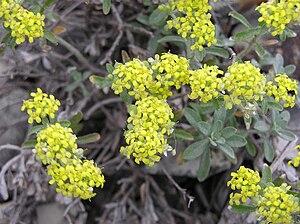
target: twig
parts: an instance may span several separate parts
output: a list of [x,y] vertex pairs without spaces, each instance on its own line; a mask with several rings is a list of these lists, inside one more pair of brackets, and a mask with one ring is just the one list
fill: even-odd
[[237,56],[234,50],[231,48],[227,46],[224,46],[225,49],[229,51],[231,55],[232,63],[233,63],[237,61]]
[[80,51],[73,46],[62,38],[58,36],[56,36],[56,40],[57,39],[59,44],[60,44],[72,53],[83,65],[89,69],[94,73],[97,73],[103,75],[107,73],[104,70],[100,69],[99,69],[90,64],[88,60],[80,53]]
[[10,144],[4,144],[6,145],[1,145],[0,147],[0,151],[4,149],[9,149],[16,150],[20,152],[24,150],[24,149],[18,146]]
[[286,155],[288,152],[288,151],[290,144],[294,142],[295,140],[294,141],[290,141],[284,148],[282,152],[278,155],[277,156],[273,162],[270,167],[272,171],[272,172],[276,171],[278,167],[282,162],[286,156]]
[[164,166],[163,168],[162,166],[162,169],[165,174],[169,180],[170,180],[177,190],[179,190],[183,196],[184,200],[188,199],[188,207],[189,209],[192,202],[193,202],[195,198],[187,193],[186,190],[186,189],[181,188],[171,176],[167,171]]
[[104,59],[102,61],[101,59],[100,65],[104,65],[111,57],[117,46],[118,46],[121,39],[123,35],[124,31],[124,25],[122,20],[118,11],[114,5],[111,6],[111,7],[113,14],[115,17],[118,23],[118,29],[119,33],[114,42],[109,50],[106,54]]
[[66,217],[67,216],[70,209],[78,203],[78,202],[82,199],[78,198],[77,199],[72,202],[72,203],[68,205],[64,212],[63,216]]

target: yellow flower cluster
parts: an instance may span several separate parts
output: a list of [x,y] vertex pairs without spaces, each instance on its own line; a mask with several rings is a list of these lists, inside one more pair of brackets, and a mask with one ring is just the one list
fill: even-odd
[[60,101],[56,99],[55,99],[53,95],[48,96],[47,94],[42,92],[43,91],[39,88],[38,88],[36,93],[31,93],[32,98],[34,99],[24,100],[23,105],[21,109],[23,112],[26,108],[29,116],[28,121],[28,123],[32,124],[34,120],[38,123],[42,123],[42,118],[44,118],[48,116],[53,119],[55,117],[55,113],[60,105]]
[[121,147],[120,152],[126,156],[129,159],[131,155],[135,158],[135,161],[138,165],[141,162],[149,166],[153,166],[156,161],[157,163],[160,159],[159,153],[160,154],[164,153],[170,149],[170,147],[167,143],[166,136],[172,132],[174,123],[171,120],[174,116],[171,109],[166,101],[158,99],[157,97],[152,96],[148,96],[136,102],[135,105],[130,108],[129,112],[130,116],[127,121],[128,121],[128,129],[125,134],[126,143],[129,145],[125,147]]
[[[297,155],[298,156],[295,156],[292,160],[288,162],[288,165],[293,165],[294,167],[298,167],[300,164],[300,150]],[[298,145],[293,149],[295,150],[300,149],[300,145]]]
[[112,81],[112,88],[117,95],[125,91],[131,96],[138,100],[151,95],[158,97],[160,99],[165,99],[173,93],[169,90],[174,85],[178,90],[182,85],[187,84],[189,77],[189,61],[184,57],[180,57],[177,55],[169,53],[165,53],[160,56],[156,54],[154,59],[152,58],[148,59],[149,62],[135,59],[124,64],[116,63],[113,73],[108,76]]
[[180,57],[177,55],[169,53],[164,53],[160,56],[156,54],[154,59],[148,59],[149,62],[153,71],[154,79],[155,84],[152,87],[150,91],[152,95],[154,95],[161,99],[166,99],[167,97],[173,95],[169,88],[174,85],[176,89],[180,89],[184,85],[188,83],[189,79],[189,61],[184,57]]
[[233,105],[240,105],[244,102],[251,103],[251,101],[257,101],[262,100],[265,94],[265,90],[266,80],[264,75],[260,73],[260,70],[254,66],[248,61],[244,63],[240,63],[236,62],[232,65],[228,67],[228,71],[225,75],[223,79],[223,83],[225,92],[224,99],[226,108],[231,109]]
[[[52,184],[56,183],[56,191],[68,197],[74,196],[75,197],[80,197],[84,199],[88,199],[94,196],[93,187],[102,187],[105,181],[101,170],[95,165],[93,161],[87,160],[82,161],[83,153],[83,149],[79,148],[76,143],[77,136],[73,134],[72,128],[63,127],[59,122],[54,124],[48,124],[47,127],[41,130],[37,134],[37,142],[34,151],[43,164],[47,166],[47,172],[52,178],[49,183]],[[24,101],[24,103],[21,109],[23,112],[27,107],[27,112],[30,117],[28,121],[31,123],[35,120],[40,123],[42,118],[46,117],[48,114],[51,118],[55,118],[54,114],[58,109],[60,102],[51,95],[49,97],[38,88],[36,93],[31,93],[32,99]]]
[[282,99],[285,103],[284,102],[284,107],[293,107],[295,104],[295,98],[298,93],[297,88],[297,83],[299,83],[295,80],[290,79],[286,74],[277,74],[274,80],[275,84],[271,81],[268,82],[266,86],[266,92],[268,96],[274,96],[276,102],[278,102]]
[[25,41],[26,37],[27,36],[30,43],[34,42],[34,38],[38,38],[44,36],[43,28],[45,24],[44,23],[45,16],[39,13],[35,14],[24,8],[18,3],[14,0],[0,0],[0,18],[3,18],[4,22],[4,27],[11,29],[11,36],[16,38],[16,43],[19,44]]
[[190,37],[193,41],[193,45],[191,45],[191,50],[197,49],[201,51],[203,50],[203,46],[207,45],[208,47],[217,42],[215,38],[215,27],[211,20],[211,14],[207,11],[211,10],[211,6],[208,4],[208,0],[195,1],[193,0],[168,0],[168,6],[163,6],[160,8],[170,7],[173,11],[177,10],[183,14],[183,16],[176,16],[171,20],[167,21],[168,27],[170,29],[175,28],[178,34],[185,38]]
[[247,197],[253,197],[257,196],[259,191],[261,188],[259,184],[260,180],[260,177],[258,172],[248,168],[241,166],[237,172],[232,172],[231,174],[232,178],[231,180],[227,182],[227,186],[231,185],[231,189],[234,190],[241,190],[241,192],[239,193],[231,193],[230,195],[230,199],[229,204],[232,205],[239,205],[241,200],[244,204],[247,200]]
[[275,36],[279,34],[282,34],[285,28],[290,22],[294,22],[295,23],[300,20],[300,4],[299,0],[279,0],[281,1],[274,0],[270,0],[267,2],[262,4],[256,8],[261,14],[262,16],[257,20],[260,22],[265,22],[268,28],[272,27],[272,35]]
[[83,199],[89,199],[97,195],[93,191],[93,187],[103,187],[105,180],[100,168],[95,165],[93,161],[87,160],[83,161],[79,159],[74,158],[72,159],[68,159],[65,165],[61,166],[59,162],[53,160],[48,167],[47,173],[53,178],[48,182],[51,184],[56,184],[56,191],[67,197],[79,197],[79,196]]
[[202,102],[206,103],[211,100],[219,96],[219,91],[220,91],[222,87],[222,81],[221,77],[223,76],[224,72],[220,70],[219,70],[217,66],[209,66],[205,65],[202,69],[191,71],[191,75],[189,79],[189,83],[192,91],[190,95],[189,96],[190,99],[195,99],[199,97]]
[[44,165],[49,164],[53,160],[58,161],[63,164],[66,164],[68,159],[70,159],[77,151],[76,136],[71,132],[73,132],[71,128],[62,127],[59,123],[55,123],[57,124],[50,125],[46,128],[37,133],[37,143],[35,146],[35,151],[37,155]]
[[262,197],[260,195],[257,205],[258,208],[256,213],[268,223],[283,223],[287,224],[292,223],[292,213],[299,212],[299,206],[296,199],[293,195],[286,193],[291,187],[284,183],[279,187],[269,186],[264,189]]
[[126,62],[125,64],[116,63],[113,73],[109,75],[109,78],[112,79],[112,89],[114,90],[115,94],[119,94],[125,90],[127,90],[129,95],[134,97],[136,99],[140,99],[145,97],[149,95],[148,90],[152,87],[153,83],[153,79],[152,75],[153,71],[147,67],[145,62],[141,61],[138,59],[133,59],[133,61]]

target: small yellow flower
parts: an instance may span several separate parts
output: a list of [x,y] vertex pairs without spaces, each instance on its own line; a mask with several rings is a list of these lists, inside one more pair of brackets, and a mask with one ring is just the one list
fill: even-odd
[[53,160],[47,167],[47,172],[52,178],[48,183],[56,185],[56,191],[61,194],[68,197],[80,197],[83,199],[90,199],[96,195],[93,191],[95,187],[99,187],[103,188],[105,181],[101,169],[97,167],[94,163],[94,161],[88,160],[81,161],[80,159],[73,158],[67,160],[66,164],[62,165],[58,162]]
[[42,92],[43,91],[39,88],[38,88],[36,93],[31,93],[32,98],[34,99],[24,100],[23,105],[21,108],[22,112],[26,109],[29,116],[28,121],[31,125],[35,120],[37,123],[41,123],[43,118],[47,117],[48,116],[53,119],[55,116],[56,111],[58,111],[58,107],[60,106],[60,101],[56,99],[55,99],[53,95],[48,96],[47,94]]
[[45,25],[44,21],[45,17],[39,13],[35,14],[24,8],[18,3],[14,0],[2,0],[0,3],[0,18],[3,18],[4,23],[3,24],[5,28],[9,28],[11,31],[11,36],[16,38],[16,44],[20,44],[26,40],[26,37],[28,37],[28,40],[31,44],[35,38],[43,37],[44,35],[43,29]]
[[262,218],[268,223],[282,223],[287,224],[292,223],[292,214],[300,211],[297,198],[292,195],[287,193],[287,192],[291,187],[284,183],[279,187],[269,186],[264,189],[261,197],[260,195],[257,205],[257,215]]
[[167,21],[168,27],[170,29],[175,28],[178,34],[185,38],[190,38],[194,41],[191,46],[191,50],[197,49],[201,51],[203,50],[203,46],[211,46],[211,44],[215,44],[217,41],[215,38],[215,27],[211,20],[211,14],[207,11],[211,10],[211,6],[208,4],[208,0],[195,1],[193,0],[169,0],[167,5],[163,6],[159,9],[171,11],[172,9],[175,13],[177,9],[177,11],[183,14],[182,16],[177,16],[171,20]]
[[228,67],[228,71],[223,78],[224,91],[225,91],[224,99],[226,108],[231,109],[233,105],[240,105],[243,103],[246,105],[254,101],[261,101],[265,95],[265,91],[266,80],[264,75],[260,73],[260,69],[255,67],[248,61],[244,63],[240,63],[236,62],[232,65]]
[[293,149],[296,150],[298,149],[298,153],[297,156],[295,156],[292,160],[288,162],[288,165],[293,165],[294,167],[298,167],[300,164],[300,153],[299,148],[300,150],[300,145],[298,145]]
[[260,182],[260,177],[258,172],[248,168],[241,166],[238,170],[237,172],[232,172],[231,175],[232,176],[231,180],[227,182],[227,186],[231,186],[232,191],[233,190],[240,190],[240,193],[231,193],[230,195],[230,199],[229,204],[232,205],[239,205],[241,202],[244,203],[246,202],[248,197],[254,197],[258,195],[258,192],[261,188],[259,184]]
[[154,79],[154,83],[150,90],[151,94],[161,99],[165,99],[173,94],[170,89],[174,85],[176,89],[180,89],[181,87],[189,82],[189,72],[190,74],[189,65],[189,61],[184,57],[180,57],[177,55],[169,53],[164,53],[160,56],[156,54],[154,59],[150,58],[148,60],[153,71]]
[[142,99],[136,102],[135,105],[131,107],[129,112],[130,116],[127,121],[128,121],[128,129],[124,135],[128,146],[120,148],[120,152],[123,154],[129,159],[131,155],[135,158],[135,162],[139,164],[141,162],[145,163],[146,165],[153,166],[156,161],[157,163],[160,159],[160,155],[169,150],[170,147],[167,143],[167,136],[172,132],[174,123],[171,120],[174,116],[171,109],[165,100],[160,100],[153,96],[149,96]]
[[38,157],[45,165],[49,163],[54,160],[59,161],[62,163],[66,163],[68,159],[72,158],[77,151],[77,146],[76,141],[77,137],[72,133],[72,129],[63,127],[58,123],[51,125],[37,133],[37,143],[35,146],[35,150]]
[[272,28],[272,33],[270,33],[274,36],[282,34],[286,26],[291,22],[295,23],[299,22],[300,18],[300,5],[299,0],[279,0],[281,1],[270,0],[269,2],[263,3],[255,9],[257,10],[261,13],[261,17],[257,20],[260,22],[265,22],[268,28]]
[[276,102],[278,102],[282,99],[285,103],[284,102],[284,107],[293,107],[295,104],[295,98],[298,93],[297,88],[297,83],[299,83],[295,80],[290,79],[286,74],[277,74],[274,80],[274,82],[270,81],[267,83],[266,88],[266,92],[268,96],[272,96],[274,97]]
[[190,95],[189,96],[190,99],[195,99],[199,97],[200,97],[201,102],[206,103],[211,100],[217,98],[222,87],[222,81],[221,77],[222,77],[224,72],[220,70],[219,70],[217,66],[209,66],[205,65],[202,69],[191,71],[191,75],[189,79],[190,81],[190,86],[192,91]]

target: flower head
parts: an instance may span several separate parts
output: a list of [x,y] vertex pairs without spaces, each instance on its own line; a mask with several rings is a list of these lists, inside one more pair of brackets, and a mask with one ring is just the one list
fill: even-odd
[[292,223],[292,213],[299,211],[299,207],[298,203],[297,198],[292,195],[286,192],[291,188],[285,182],[279,187],[271,186],[267,187],[263,190],[263,194],[259,198],[257,205],[257,215],[267,221],[267,223],[285,223],[287,224]]
[[168,27],[170,29],[175,28],[178,34],[185,38],[190,37],[193,41],[191,48],[192,50],[197,49],[201,51],[203,50],[203,46],[207,45],[208,47],[216,43],[215,34],[215,27],[211,20],[211,14],[207,12],[212,8],[208,3],[208,0],[195,1],[193,0],[169,0],[168,5],[160,8],[165,9],[170,9],[174,11],[176,10],[182,14],[181,16],[177,16],[171,20],[167,21]]
[[153,96],[149,96],[138,101],[131,107],[129,112],[130,116],[127,121],[128,121],[128,129],[125,133],[126,144],[127,142],[128,146],[120,148],[121,153],[130,158],[131,154],[135,158],[135,162],[139,164],[141,162],[151,166],[156,162],[160,160],[160,154],[162,154],[169,149],[169,145],[167,143],[167,136],[172,132],[174,123],[171,120],[174,116],[171,109],[165,100],[159,100],[159,99]]
[[105,180],[100,168],[95,165],[93,161],[87,160],[82,161],[79,159],[74,158],[72,159],[68,159],[66,165],[65,163],[63,167],[59,162],[53,160],[47,167],[47,173],[53,178],[48,182],[51,184],[56,184],[56,191],[67,197],[80,197],[83,199],[89,199],[96,195],[93,191],[93,187],[103,187]]
[[190,99],[195,99],[199,97],[202,102],[205,103],[217,97],[222,87],[222,80],[221,78],[224,72],[220,70],[219,70],[217,66],[209,66],[205,65],[202,69],[191,71],[191,75],[189,79],[190,81],[190,86],[192,91],[190,95],[189,96]]
[[232,172],[231,175],[232,176],[231,180],[227,182],[227,186],[231,186],[232,191],[233,190],[240,190],[240,193],[231,193],[230,195],[230,199],[229,204],[231,205],[235,205],[233,204],[239,205],[241,200],[244,204],[245,203],[247,199],[247,197],[254,197],[258,195],[258,192],[261,188],[259,184],[260,180],[260,177],[258,172],[248,168],[241,166],[237,172]]
[[52,160],[59,161],[62,163],[66,163],[68,159],[72,158],[76,152],[77,148],[76,140],[76,136],[72,133],[72,129],[63,127],[58,123],[51,125],[37,133],[37,143],[35,146],[35,150],[37,155],[43,164],[49,164]]
[[164,53],[160,56],[156,54],[154,60],[152,58],[148,60],[153,71],[154,81],[155,83],[150,90],[151,94],[161,99],[165,99],[173,94],[170,89],[171,86],[175,86],[176,89],[180,89],[184,85],[188,83],[189,79],[189,64],[188,60],[184,57],[180,57],[177,55],[170,53]]
[[23,112],[26,108],[29,116],[28,121],[28,123],[32,124],[34,120],[38,123],[42,123],[42,118],[44,118],[47,116],[51,117],[49,118],[53,118],[55,117],[55,113],[60,105],[60,101],[56,99],[55,99],[53,95],[48,96],[47,94],[42,92],[43,91],[39,88],[38,88],[36,93],[31,93],[32,98],[34,99],[24,100],[23,105],[21,109]]
[[297,88],[297,83],[299,83],[295,80],[290,79],[286,74],[277,74],[274,80],[274,82],[270,81],[267,83],[266,88],[266,92],[268,96],[274,96],[276,102],[278,102],[282,99],[285,103],[284,102],[284,107],[293,107],[295,104],[295,98],[298,93]]
[[226,108],[231,109],[233,105],[241,105],[244,101],[246,105],[254,101],[262,100],[265,93],[264,89],[266,82],[264,75],[260,73],[260,69],[255,67],[248,61],[243,63],[236,62],[232,65],[228,67],[228,71],[223,78],[224,88],[225,92],[224,99]]
[[272,0],[262,4],[255,9],[261,13],[261,17],[257,20],[260,22],[265,22],[267,27],[272,29],[272,35],[274,36],[282,34],[286,26],[291,22],[292,22],[296,23],[300,18],[300,5],[299,0],[284,0],[276,1]]
[[25,41],[27,36],[30,43],[32,43],[35,38],[43,37],[44,33],[43,28],[45,24],[44,22],[45,16],[39,13],[35,14],[24,8],[18,3],[14,0],[2,0],[0,3],[0,18],[3,18],[4,22],[3,24],[5,28],[9,28],[11,31],[11,36],[16,38],[16,43],[19,44]]

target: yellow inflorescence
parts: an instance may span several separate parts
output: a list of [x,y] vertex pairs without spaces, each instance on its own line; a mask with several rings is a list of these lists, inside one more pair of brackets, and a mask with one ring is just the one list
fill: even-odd
[[76,152],[77,148],[76,140],[76,136],[72,133],[72,129],[63,127],[58,123],[51,125],[37,133],[37,143],[35,146],[35,150],[37,155],[44,165],[49,164],[52,160],[59,161],[64,164],[66,163],[68,159],[72,158]]
[[266,80],[264,75],[260,73],[260,70],[254,66],[248,61],[244,63],[240,63],[236,62],[228,68],[228,72],[225,75],[223,79],[224,90],[225,92],[224,99],[226,108],[231,109],[233,105],[240,105],[244,102],[250,103],[254,101],[261,101],[265,94],[264,89],[265,91]]
[[166,101],[157,98],[153,96],[149,96],[138,101],[135,104],[129,111],[130,116],[127,121],[128,121],[128,129],[125,134],[126,143],[129,145],[125,147],[121,147],[120,152],[129,158],[131,155],[135,158],[135,162],[139,165],[141,161],[147,165],[153,166],[155,162],[159,162],[160,158],[159,154],[166,152],[170,147],[167,143],[167,136],[172,132],[174,123],[170,120],[174,117],[172,110],[169,106]]
[[293,107],[295,104],[295,98],[298,93],[297,88],[297,83],[299,83],[295,80],[290,79],[286,74],[277,74],[274,80],[275,84],[271,81],[268,82],[266,86],[266,92],[268,96],[274,96],[276,102],[278,102],[282,99],[285,103],[284,102],[284,107]]
[[296,150],[298,149],[298,153],[297,156],[295,156],[292,160],[288,162],[288,165],[293,165],[294,167],[298,167],[300,164],[300,153],[299,148],[300,150],[300,145],[298,145],[293,149]]
[[47,173],[53,178],[48,182],[51,184],[56,184],[56,191],[67,197],[79,197],[79,196],[83,199],[89,199],[97,195],[93,191],[93,187],[103,187],[105,181],[101,169],[96,166],[93,161],[87,160],[83,161],[79,159],[74,158],[68,160],[64,166],[62,166],[56,161],[52,161],[48,167]]
[[199,97],[202,102],[205,103],[219,96],[219,91],[221,90],[222,86],[222,81],[221,77],[223,76],[224,72],[220,70],[219,70],[217,66],[209,66],[205,65],[202,69],[191,71],[191,75],[189,79],[189,83],[192,91],[190,95],[189,96],[190,99],[195,99]]
[[44,118],[48,116],[53,119],[55,117],[55,113],[60,105],[60,101],[56,99],[55,99],[53,95],[48,96],[47,94],[42,92],[43,91],[39,88],[38,88],[36,93],[31,93],[32,98],[34,99],[24,100],[23,105],[21,109],[23,112],[26,108],[29,116],[28,121],[28,123],[32,124],[34,120],[38,123],[42,123],[42,118]]
[[35,38],[43,37],[44,35],[43,28],[45,24],[44,23],[45,16],[39,13],[35,14],[24,8],[18,3],[14,0],[2,0],[0,3],[0,19],[3,18],[4,22],[4,27],[11,29],[11,36],[16,38],[16,43],[19,44],[25,41],[27,36],[30,43],[32,43]]
[[129,95],[134,97],[136,99],[140,99],[145,97],[149,95],[148,90],[152,87],[153,83],[152,70],[147,67],[145,62],[141,61],[138,59],[134,59],[133,61],[129,61],[124,64],[117,63],[113,72],[113,74],[109,75],[109,78],[112,79],[112,89],[114,90],[115,94],[119,94],[125,90],[127,90]]
[[177,16],[171,20],[167,21],[168,27],[170,29],[175,28],[178,34],[185,38],[190,38],[194,41],[191,47],[192,50],[197,49],[201,51],[203,50],[203,46],[211,46],[211,44],[215,44],[217,42],[215,38],[215,27],[211,20],[211,14],[207,11],[211,10],[211,6],[208,4],[208,0],[195,1],[193,0],[169,0],[168,6],[162,6],[161,8],[169,7],[172,11],[177,10],[185,15],[183,16]]
[[258,172],[248,168],[241,166],[237,172],[232,172],[231,174],[232,178],[231,180],[227,182],[227,186],[231,186],[232,191],[233,190],[240,190],[240,193],[231,193],[230,195],[230,199],[229,204],[232,205],[238,205],[242,202],[244,203],[246,202],[248,197],[253,197],[257,196],[259,191],[261,188],[259,184],[260,180],[260,177]]
[[284,183],[279,187],[269,186],[264,189],[262,197],[260,196],[257,204],[258,210],[257,208],[257,213],[261,218],[265,219],[267,223],[283,223],[287,224],[292,223],[292,213],[299,212],[299,206],[296,197],[287,193],[287,192],[291,187]]
[[272,30],[272,35],[275,36],[279,34],[282,34],[286,26],[291,22],[297,23],[300,19],[300,4],[299,0],[279,0],[281,1],[273,0],[269,0],[269,1],[258,6],[256,10],[260,12],[262,16],[259,18],[259,22],[265,22],[268,28],[272,27],[273,31]]
[[156,54],[154,59],[151,58],[148,60],[151,66],[152,71],[153,69],[154,81],[155,83],[150,90],[151,94],[161,99],[166,99],[167,97],[173,95],[169,88],[174,85],[176,89],[180,89],[184,85],[188,83],[189,79],[189,61],[184,57],[180,57],[177,55],[169,53],[164,53],[160,56]]

